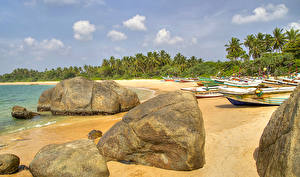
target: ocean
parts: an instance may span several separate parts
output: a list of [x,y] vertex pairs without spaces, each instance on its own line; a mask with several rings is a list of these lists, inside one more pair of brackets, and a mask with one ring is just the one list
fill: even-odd
[[[52,116],[50,112],[43,113],[43,116],[37,116],[32,119],[24,120],[16,119],[11,116],[11,111],[12,107],[16,105],[25,107],[31,111],[36,111],[38,100],[42,92],[49,88],[54,87],[53,85],[0,85],[0,135],[2,135],[15,132],[33,128],[41,127],[56,123],[69,117],[66,116]],[[140,100],[144,100],[149,98],[153,95],[153,91],[147,89],[137,88],[129,88],[137,93]]]

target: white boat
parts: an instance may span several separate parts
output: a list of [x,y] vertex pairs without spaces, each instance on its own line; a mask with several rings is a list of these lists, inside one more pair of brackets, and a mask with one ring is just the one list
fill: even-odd
[[215,92],[216,93],[213,92],[211,93],[207,93],[199,94],[195,94],[196,98],[207,98],[222,97],[223,95],[223,94]]
[[[238,95],[252,95],[257,93],[255,93],[257,89],[258,88],[250,88],[246,89],[238,88],[226,88],[222,87],[224,88],[219,88],[219,92],[223,94]],[[280,87],[276,88],[260,88],[261,92],[265,94],[269,94],[284,93],[291,92],[297,87]]]
[[195,87],[181,88],[181,90],[187,91],[198,92],[202,92],[214,90],[217,90],[223,86],[214,86],[212,87]]

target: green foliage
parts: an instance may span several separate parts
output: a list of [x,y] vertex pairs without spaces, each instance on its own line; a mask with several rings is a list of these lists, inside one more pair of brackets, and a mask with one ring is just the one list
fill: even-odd
[[[225,76],[239,75],[258,76],[263,74],[286,75],[297,70],[300,65],[300,39],[299,30],[292,29],[283,33],[283,30],[279,28],[274,28],[273,35],[260,33],[246,36],[242,44],[238,38],[232,37],[230,41],[225,45],[227,53],[227,58],[231,60],[222,62],[204,61],[200,58],[193,56],[188,58],[180,53],[176,54],[173,59],[165,50],[149,52],[146,55],[139,53],[133,56],[125,56],[120,59],[112,56],[108,59],[103,59],[102,64],[98,66],[85,65],[82,67],[73,66],[48,70],[42,72],[23,68],[15,69],[12,73],[0,75],[0,82],[27,81],[55,81],[80,76],[96,80],[103,79],[121,79],[144,78],[159,78],[163,76],[191,77]],[[242,45],[248,49],[248,53],[243,49]],[[266,73],[263,73],[263,68],[267,68]]]

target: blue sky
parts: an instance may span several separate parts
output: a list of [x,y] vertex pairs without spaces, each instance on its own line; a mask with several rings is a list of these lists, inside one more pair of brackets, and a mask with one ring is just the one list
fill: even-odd
[[237,0],[160,0],[156,1],[150,0],[42,0],[1,0],[0,11],[0,74],[11,72],[15,68],[26,68],[42,70],[56,67],[92,65],[100,65],[103,58],[129,56],[140,52],[144,53],[151,51],[164,49],[173,56],[179,52],[186,56],[196,56],[208,60],[225,60],[226,55],[224,46],[231,37],[237,37],[243,40],[246,35],[261,32],[270,34],[275,27],[287,29],[292,27],[300,29],[300,0],[253,0],[249,1]]

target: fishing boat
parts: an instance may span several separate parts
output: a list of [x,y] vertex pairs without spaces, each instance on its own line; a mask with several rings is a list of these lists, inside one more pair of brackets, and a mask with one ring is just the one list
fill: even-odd
[[233,87],[243,87],[247,88],[247,87],[251,88],[252,87],[256,87],[263,82],[261,81],[263,80],[248,80],[236,78],[230,78],[228,79],[214,79],[215,82],[219,84],[225,85]]
[[202,92],[211,90],[215,90],[215,91],[219,90],[220,87],[224,88],[226,87],[218,86],[214,86],[212,87],[193,87],[181,88],[181,90],[187,91],[198,92]]
[[242,99],[230,97],[227,96],[226,98],[234,105],[239,106],[278,106],[282,104],[287,98],[277,98],[259,99]]
[[163,77],[164,81],[174,81],[174,78],[168,77]]
[[209,93],[200,93],[202,94],[199,93],[195,94],[195,95],[197,99],[202,98],[207,98],[222,97],[223,95],[223,94],[216,92],[211,92]]
[[[246,89],[238,88],[231,88],[219,87],[219,92],[223,94],[230,95],[260,95],[259,97],[264,94],[274,94],[285,93],[289,93],[293,91],[296,87],[285,87],[267,88],[250,88]],[[259,94],[258,92],[259,90]]]

